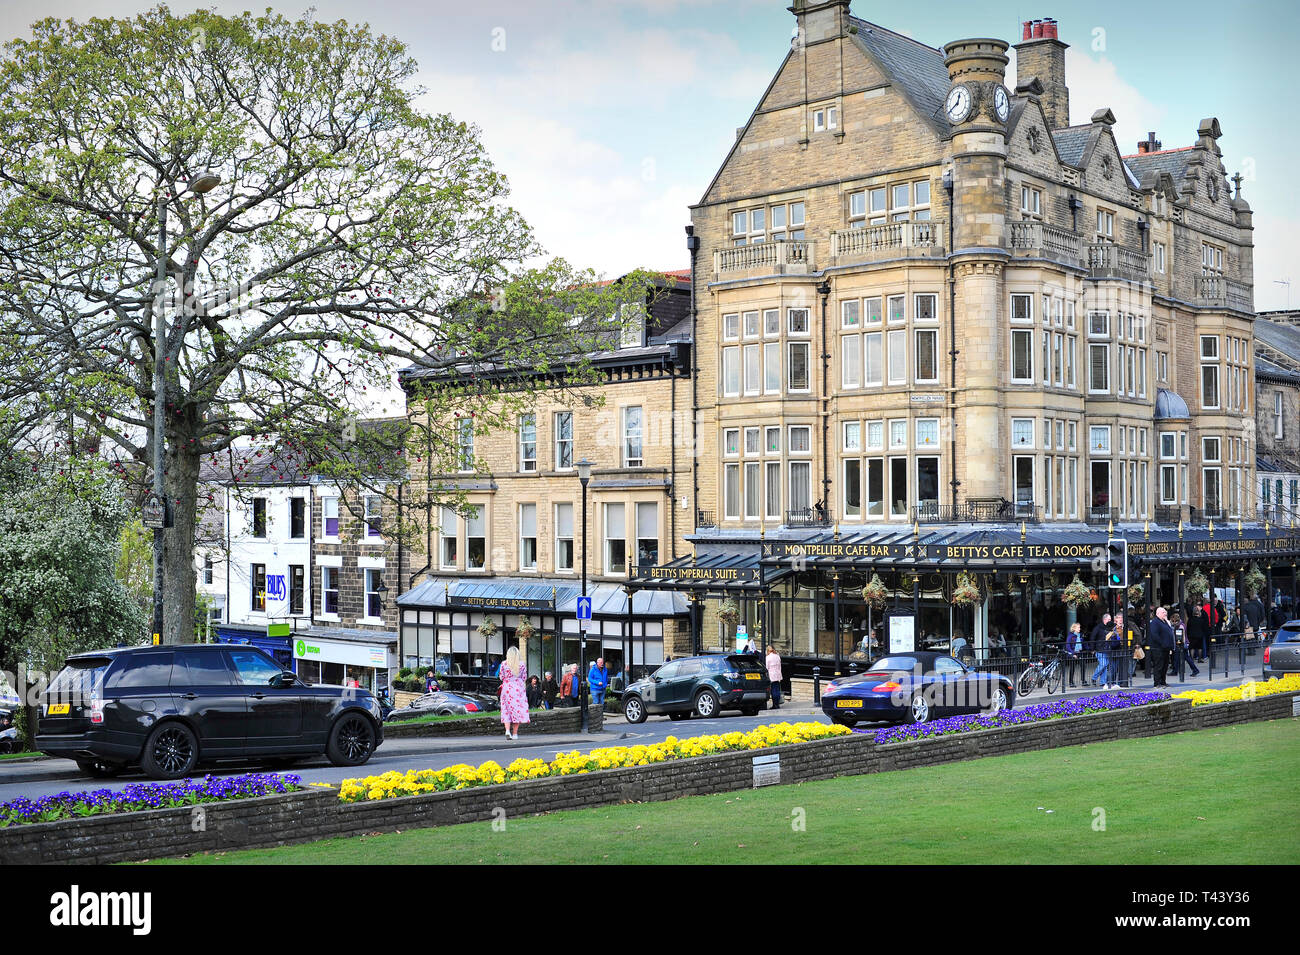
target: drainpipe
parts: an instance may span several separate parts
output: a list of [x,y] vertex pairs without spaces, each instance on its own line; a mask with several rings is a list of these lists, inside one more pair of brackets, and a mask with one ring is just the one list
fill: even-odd
[[[430,570],[433,565],[432,530],[431,514],[432,510],[432,497],[431,486],[432,482],[431,431],[426,415],[426,488],[425,503],[426,525],[426,550],[427,560],[425,566],[411,574],[408,583],[408,590],[414,588],[416,578]],[[400,566],[399,568],[399,586],[400,584]]]
[[831,512],[830,497],[831,479],[828,468],[829,442],[828,438],[829,424],[829,363],[831,355],[827,338],[827,303],[831,288],[829,281],[824,279],[815,289],[821,297],[821,335],[823,372],[822,379],[822,457],[823,473],[822,484],[823,488],[822,501],[824,512],[828,519]]
[[957,521],[958,489],[961,483],[957,476],[957,451],[956,382],[958,349],[955,331],[955,269],[953,265],[955,208],[954,199],[954,170],[946,170],[943,176],[943,184],[949,198],[947,277],[949,293],[950,375],[948,404],[950,419],[950,477],[952,520]]
[[[403,520],[404,503],[403,498],[403,490],[405,479],[403,477],[403,483],[398,483],[397,494],[397,524],[398,528],[397,541],[397,564],[396,583],[400,593],[401,582],[404,566],[404,552],[402,527],[404,527]],[[400,610],[397,617],[400,624]],[[394,606],[396,606],[396,597],[394,597]]]
[[675,481],[677,473],[676,438],[676,383],[677,371],[675,362],[669,361],[667,368],[670,378],[670,475],[665,489],[670,517],[670,560],[676,560],[676,511],[674,498],[676,488]]
[[691,507],[696,511],[697,517],[691,526],[694,530],[698,527],[699,499],[698,466],[698,418],[700,407],[698,401],[698,350],[696,290],[697,270],[697,257],[700,246],[700,239],[694,235],[693,224],[685,227],[687,249],[690,255],[690,265],[691,285],[690,289],[691,343],[690,370],[692,382],[692,494]]

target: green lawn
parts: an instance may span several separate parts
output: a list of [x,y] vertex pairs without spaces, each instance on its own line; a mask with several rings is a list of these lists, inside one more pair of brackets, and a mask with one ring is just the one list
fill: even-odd
[[1150,738],[1089,745],[894,772],[665,802],[607,807],[506,820],[505,831],[493,831],[490,822],[166,861],[245,864],[466,863],[1030,863],[1203,864],[1300,862],[1300,831],[1294,823],[1294,786],[1300,772],[1300,718]]
[[[500,711],[491,711],[487,713],[476,713],[437,715],[428,715],[397,720],[385,723],[385,727],[392,727],[417,724],[455,721],[460,720],[488,720],[500,724]],[[544,708],[530,709],[530,713],[538,713],[547,712]]]

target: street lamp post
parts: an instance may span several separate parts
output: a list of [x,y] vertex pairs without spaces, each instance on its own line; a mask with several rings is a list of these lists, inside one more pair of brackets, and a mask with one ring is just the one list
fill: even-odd
[[[154,357],[153,460],[152,507],[146,510],[152,510],[154,578],[152,642],[161,644],[164,624],[163,584],[164,580],[164,535],[169,507],[166,499],[164,478],[165,446],[166,380],[165,372],[166,338],[165,292],[167,281],[167,212],[168,194],[161,188],[156,200],[159,238],[156,254],[156,300]],[[178,190],[177,197],[187,191],[199,194],[207,193],[220,183],[220,177],[205,168],[191,179],[184,190]]]
[[[587,587],[588,539],[587,490],[593,465],[585,457],[576,465],[582,490],[582,538],[581,583],[580,595],[585,598]],[[580,654],[578,675],[580,688],[579,697],[581,716],[581,732],[588,733],[587,685],[585,681],[585,665],[586,631],[581,620],[579,623]]]

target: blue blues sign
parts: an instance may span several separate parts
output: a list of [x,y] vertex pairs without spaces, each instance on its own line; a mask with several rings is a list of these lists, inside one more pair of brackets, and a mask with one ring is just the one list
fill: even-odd
[[588,596],[579,596],[576,602],[576,616],[578,620],[591,620],[592,616],[592,598]]

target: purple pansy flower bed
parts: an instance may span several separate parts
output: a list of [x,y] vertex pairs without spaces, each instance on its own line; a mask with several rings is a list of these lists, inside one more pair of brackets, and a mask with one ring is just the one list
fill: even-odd
[[233,800],[294,791],[300,789],[301,776],[294,774],[243,774],[245,775],[216,777],[209,775],[200,780],[186,779],[172,783],[133,784],[118,791],[104,789],[52,794],[35,799],[19,798],[0,805],[0,828],[22,824],[47,822],[80,817],[178,807],[212,802]]
[[891,743],[1031,723],[1060,718],[1122,709],[1166,701],[1171,698],[1169,694],[1161,692],[1142,692],[1138,693],[1106,693],[1093,696],[1040,703],[1009,710],[994,716],[975,714],[957,716],[922,724],[910,724],[874,731],[874,738],[877,743]]

